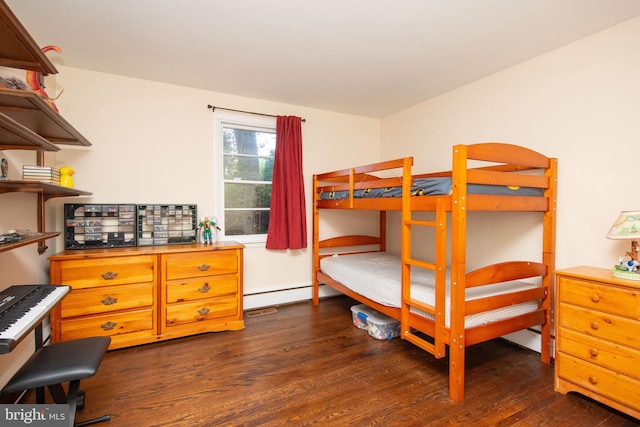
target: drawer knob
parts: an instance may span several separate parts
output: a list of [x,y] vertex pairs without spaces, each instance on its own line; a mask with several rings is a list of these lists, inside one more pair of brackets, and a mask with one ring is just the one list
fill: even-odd
[[204,285],[198,288],[198,291],[201,293],[206,293],[210,291],[211,287],[207,284],[205,283]]
[[598,294],[595,294],[591,296],[591,298],[592,302],[596,303],[599,302],[600,298]]
[[597,357],[599,353],[598,349],[594,348],[591,348],[589,351],[590,354],[592,358],[596,358]]
[[117,303],[118,299],[110,296],[109,296],[102,300],[101,299],[101,303],[104,305],[112,305],[116,303]]
[[114,329],[117,325],[118,324],[110,321],[107,322],[101,325],[101,328],[106,331],[108,331]]
[[599,325],[598,323],[594,321],[590,325],[593,330],[597,330],[599,329]]
[[111,280],[115,279],[118,275],[118,273],[110,271],[107,271],[101,275],[104,280]]
[[198,313],[203,316],[207,315],[210,311],[211,310],[205,307],[198,310]]
[[593,376],[589,376],[589,382],[594,385],[598,384],[598,382],[597,377]]
[[208,270],[210,267],[210,265],[204,263],[197,267],[201,271],[208,271]]

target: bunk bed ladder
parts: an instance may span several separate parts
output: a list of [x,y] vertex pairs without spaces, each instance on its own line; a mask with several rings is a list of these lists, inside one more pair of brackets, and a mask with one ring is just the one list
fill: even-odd
[[[445,312],[446,270],[446,222],[447,218],[444,199],[440,198],[436,202],[436,215],[433,221],[412,219],[410,204],[406,209],[403,205],[402,236],[402,295],[401,318],[401,334],[402,338],[427,351],[437,358],[445,357]],[[411,298],[410,290],[411,276],[411,267],[430,269],[435,272],[436,282],[436,298],[435,305],[431,305],[420,302]],[[435,263],[413,259],[411,255],[411,226],[422,226],[435,227],[436,257]],[[434,342],[430,342],[413,332],[411,322],[411,309],[415,309],[429,314],[435,319]]]

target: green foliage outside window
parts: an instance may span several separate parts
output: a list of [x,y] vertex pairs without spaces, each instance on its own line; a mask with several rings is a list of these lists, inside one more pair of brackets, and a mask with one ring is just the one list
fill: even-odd
[[259,131],[239,128],[223,127],[223,164],[225,216],[224,221],[226,235],[266,234],[268,229],[271,192],[271,186],[275,148],[275,132]]

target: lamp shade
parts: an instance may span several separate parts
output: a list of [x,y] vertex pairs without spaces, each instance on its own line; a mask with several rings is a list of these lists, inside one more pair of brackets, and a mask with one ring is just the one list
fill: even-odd
[[619,239],[640,240],[640,211],[622,211],[617,219],[610,229],[606,237],[610,239]]

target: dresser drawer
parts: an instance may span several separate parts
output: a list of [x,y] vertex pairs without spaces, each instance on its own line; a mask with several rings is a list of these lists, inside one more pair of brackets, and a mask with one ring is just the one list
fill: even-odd
[[144,284],[111,286],[94,288],[78,289],[74,289],[63,301],[61,305],[61,316],[64,318],[116,311],[135,308],[152,306],[154,302],[154,287],[153,283]]
[[557,336],[558,351],[563,352],[609,369],[615,370],[621,373],[640,380],[640,351],[636,350],[607,341],[589,336],[567,329],[561,328]]
[[167,302],[171,303],[209,298],[224,295],[233,295],[237,294],[238,288],[238,280],[236,274],[228,274],[226,275],[213,276],[204,278],[193,278],[169,282],[167,285]]
[[621,288],[603,283],[563,277],[560,285],[559,300],[584,307],[615,314],[640,320],[640,296],[637,290]]
[[156,257],[151,256],[136,256],[105,258],[98,258],[78,260],[69,260],[61,264],[60,273],[60,283],[70,285],[75,289],[136,283],[151,282],[155,281]]
[[166,326],[172,326],[203,321],[225,317],[238,316],[238,302],[236,296],[224,296],[205,300],[186,303],[178,303],[167,306],[166,311]]
[[138,332],[143,331],[153,331],[153,321],[154,317],[152,308],[91,316],[86,316],[81,318],[65,319],[61,322],[61,330],[62,340],[67,340],[91,336],[113,336]]
[[560,352],[557,354],[556,367],[556,372],[557,376],[580,386],[593,392],[611,399],[636,410],[640,410],[640,399],[637,398],[640,394],[640,381],[574,357]]
[[560,316],[556,323],[558,327],[565,328],[580,332],[598,338],[617,343],[629,347],[640,350],[640,335],[637,333],[640,328],[640,322],[626,318],[564,303],[559,303]]
[[230,250],[212,251],[172,254],[163,256],[163,266],[166,271],[166,280],[171,280],[196,277],[225,274],[234,274],[238,272],[238,257],[236,251]]

